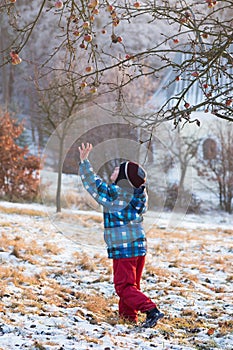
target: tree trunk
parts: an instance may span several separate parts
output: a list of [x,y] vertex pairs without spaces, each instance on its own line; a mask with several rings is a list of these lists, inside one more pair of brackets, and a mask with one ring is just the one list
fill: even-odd
[[61,196],[62,178],[62,173],[63,161],[62,163],[63,157],[63,148],[64,140],[63,135],[60,140],[59,148],[59,152],[58,169],[57,187],[56,198],[56,212],[61,212]]
[[181,208],[183,207],[184,195],[184,183],[187,167],[187,165],[185,164],[181,165],[181,174],[179,182],[178,192],[178,196],[177,199],[179,207]]

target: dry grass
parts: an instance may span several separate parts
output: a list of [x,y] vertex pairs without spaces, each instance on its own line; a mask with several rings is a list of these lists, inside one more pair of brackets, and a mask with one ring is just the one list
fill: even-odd
[[38,283],[38,279],[33,276],[28,276],[28,275],[24,273],[24,268],[22,267],[17,267],[15,268],[11,266],[10,267],[6,266],[0,266],[0,278],[2,281],[6,280],[11,282],[14,283],[15,286],[18,286],[23,284],[27,284],[34,285]]
[[49,242],[45,242],[43,245],[43,249],[44,248],[46,253],[50,253],[56,255],[60,254],[64,249],[60,247],[58,247],[58,245],[54,243]]
[[84,270],[87,270],[91,272],[95,271],[96,267],[95,261],[89,256],[86,254],[81,253],[77,252],[76,251],[73,255],[73,256],[75,260],[76,265],[77,265]]
[[4,213],[5,214],[11,214],[9,215],[15,214],[22,215],[35,216],[39,216],[43,217],[47,216],[47,213],[43,211],[32,209],[25,208],[9,207],[0,206],[0,212]]
[[172,282],[171,280],[170,286],[175,288],[176,287],[183,288],[184,284],[182,283],[178,280],[173,280]]
[[36,350],[46,350],[46,348],[41,342],[35,341],[33,345],[33,348]]
[[147,261],[146,264],[145,268],[146,270],[146,274],[153,276],[155,276],[161,281],[167,280],[168,277],[170,277],[171,273],[170,271],[164,268],[154,266],[151,262]]
[[79,225],[85,228],[91,228],[94,226],[93,225],[99,228],[103,229],[103,220],[102,215],[82,215],[64,212],[60,212],[62,213],[57,213],[54,215],[54,219],[57,221],[63,221],[69,223],[74,223],[75,225]]
[[185,279],[186,280],[189,282],[198,282],[199,280],[199,278],[197,274],[184,273]]
[[219,329],[218,327],[218,332],[222,335],[227,335],[225,334],[232,333],[233,331],[233,320],[231,319],[232,320],[221,321],[218,323]]
[[[187,316],[187,315],[184,317],[169,317],[168,321],[163,321],[168,323],[169,327],[171,327],[175,329],[182,329],[188,332],[189,333],[195,333],[195,330],[197,334],[199,330],[205,326],[204,320],[199,319],[195,316],[191,315]],[[186,335],[189,336],[189,334]]]
[[89,312],[93,313],[92,318],[93,318],[98,322],[103,321],[114,320],[116,319],[116,315],[111,309],[111,305],[112,305],[117,302],[116,296],[115,298],[107,298],[100,295],[91,295],[86,301],[85,306]]
[[52,254],[57,255],[62,252],[62,248],[57,246],[56,244],[50,242],[46,242],[42,245],[37,243],[37,241],[33,239],[31,240],[27,240],[22,237],[16,236],[2,232],[1,237],[1,248],[5,251],[10,251],[12,256],[14,256],[18,259],[29,262],[32,264],[37,264],[40,257],[44,257],[47,254]]
[[[64,208],[68,209],[73,207],[77,208],[81,210],[88,210],[92,209],[97,210],[99,209],[99,206],[93,198],[85,191],[79,191],[75,192],[75,190],[73,191],[66,191],[66,193],[61,195],[61,204],[62,208]],[[44,203],[49,206],[54,206],[55,204],[55,196],[48,191],[43,191],[43,203]]]
[[[158,334],[176,344],[192,346],[196,349],[210,349],[214,342],[214,336],[221,337],[229,335],[233,330],[233,323],[222,306],[232,301],[232,296],[229,291],[233,280],[231,246],[228,240],[233,231],[229,230],[224,231],[193,230],[187,233],[183,230],[171,231],[154,228],[150,232],[148,239],[149,252],[143,277],[143,291],[154,299],[167,316],[160,321],[155,331],[151,332],[151,339]],[[112,284],[112,261],[99,253],[93,254],[85,253],[81,248],[64,261],[62,244],[58,246],[52,242],[46,241],[47,235],[41,235],[45,228],[41,226],[37,236],[33,232],[33,238],[28,234],[23,237],[19,236],[17,226],[5,220],[1,235],[1,247],[3,251],[11,253],[15,266],[1,260],[0,270],[1,290],[0,312],[2,312],[2,322],[15,324],[12,320],[15,313],[52,317],[63,317],[69,310],[81,318],[93,324],[100,325],[103,321],[113,325],[120,322],[117,315],[118,298],[115,294],[109,298],[102,288],[101,283]],[[73,215],[72,220],[87,228],[90,233],[88,237],[90,245],[92,239],[90,227],[94,227],[96,232],[102,234],[102,216],[88,214],[81,217]],[[102,344],[101,338],[91,337],[84,329],[83,334],[79,334],[79,339],[87,340],[92,344]],[[35,349],[47,348],[49,341],[35,343]],[[201,343],[198,337],[202,333],[207,334],[207,339]],[[208,338],[208,330],[214,325],[214,334]],[[221,283],[215,283],[218,273],[222,274]],[[182,307],[176,305],[176,297],[183,302]],[[150,276],[156,283],[146,283]],[[75,336],[75,329],[70,329],[68,333]],[[70,216],[63,213],[65,219],[70,220]],[[28,232],[27,223],[24,232]],[[144,337],[140,332],[137,337]],[[140,315],[142,321],[145,315]],[[57,325],[63,328],[63,323]],[[129,332],[133,327],[129,325]],[[200,304],[202,309],[197,310]],[[13,292],[17,287],[17,293]],[[37,222],[38,228],[41,223]]]
[[[202,342],[196,340],[193,335],[198,336],[199,333],[208,332],[210,325],[217,320],[228,317],[226,322],[217,322],[214,332],[214,335],[220,338],[227,334],[232,333],[232,322],[225,313],[224,308],[220,306],[227,303],[231,304],[229,288],[233,278],[232,267],[232,242],[228,239],[233,232],[232,230],[192,230],[187,232],[183,229],[177,229],[172,232],[154,227],[150,230],[149,239],[159,241],[156,245],[149,246],[150,258],[146,265],[146,275],[155,276],[155,290],[162,291],[162,298],[156,297],[158,302],[168,312],[168,316],[160,322],[158,326],[159,332],[163,335],[165,339],[179,339],[179,344],[189,345],[193,345],[198,349],[209,349],[218,345],[212,338]],[[169,297],[170,293],[186,299],[190,306],[185,308],[174,317],[172,310],[174,300]],[[203,307],[200,311],[203,312],[206,304],[220,305],[213,309],[202,315],[193,309],[197,301],[202,303]],[[212,275],[220,272],[226,276],[221,283],[212,282]],[[167,269],[164,265],[168,262]],[[189,301],[193,300],[193,304]]]
[[61,199],[62,200],[64,209],[65,208],[70,208],[74,206],[76,207],[80,207],[82,202],[82,198],[80,198],[80,195],[74,191],[67,191],[64,197],[63,195]]

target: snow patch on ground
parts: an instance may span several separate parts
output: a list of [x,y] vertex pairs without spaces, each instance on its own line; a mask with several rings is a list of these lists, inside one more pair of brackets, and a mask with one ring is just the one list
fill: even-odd
[[[197,349],[220,349],[229,350],[233,348],[232,264],[233,242],[232,235],[232,215],[214,212],[196,216],[183,214],[148,212],[145,218],[149,250],[141,287],[159,306],[166,316],[154,329],[143,329],[120,323],[117,317],[118,299],[113,288],[111,270],[111,262],[106,256],[105,246],[102,240],[102,231],[101,212],[78,210],[64,210],[62,219],[64,230],[63,233],[51,219],[55,214],[55,208],[36,204],[27,204],[0,202],[0,222],[1,226],[0,255],[1,298],[0,303],[0,349],[53,349],[57,350],[92,349],[137,349],[141,350],[162,349],[192,350]],[[73,225],[83,233],[79,238],[66,235],[65,228]],[[140,315],[141,321],[145,315]]]

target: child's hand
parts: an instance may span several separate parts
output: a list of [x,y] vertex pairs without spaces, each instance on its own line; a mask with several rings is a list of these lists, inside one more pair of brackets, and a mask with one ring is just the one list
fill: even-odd
[[84,144],[83,142],[81,147],[79,147],[80,156],[80,160],[83,161],[87,159],[93,147],[92,144],[88,143],[87,143],[86,147]]

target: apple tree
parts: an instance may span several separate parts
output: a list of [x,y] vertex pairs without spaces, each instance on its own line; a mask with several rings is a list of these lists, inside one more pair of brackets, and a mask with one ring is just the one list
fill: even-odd
[[[147,75],[159,80],[166,74],[168,68],[173,70],[175,77],[169,84],[176,83],[179,92],[172,96],[155,111],[151,111],[150,117],[145,113],[145,126],[150,127],[163,120],[173,120],[176,126],[181,122],[197,122],[192,116],[192,112],[201,109],[210,112],[219,118],[232,121],[232,73],[233,57],[232,53],[233,25],[233,0],[218,1],[214,0],[160,0],[154,1],[114,0],[44,0],[34,5],[29,0],[3,0],[0,5],[1,19],[8,24],[11,40],[7,40],[1,47],[2,67],[7,64],[19,65],[24,63],[26,68],[36,63],[40,68],[40,77],[48,76],[55,70],[61,73],[73,72],[75,77],[75,85],[98,96],[131,86],[137,80],[143,80]],[[195,86],[203,93],[203,99],[194,105],[187,100],[188,92]],[[125,72],[123,79],[113,79],[109,82],[109,72]],[[184,54],[181,62],[176,60],[176,53]],[[38,45],[43,41],[44,46],[42,51]],[[66,63],[61,68],[59,64],[61,60]],[[73,71],[75,61],[77,68]],[[185,86],[180,84],[181,81],[185,82]],[[81,55],[85,58],[80,62]]]

